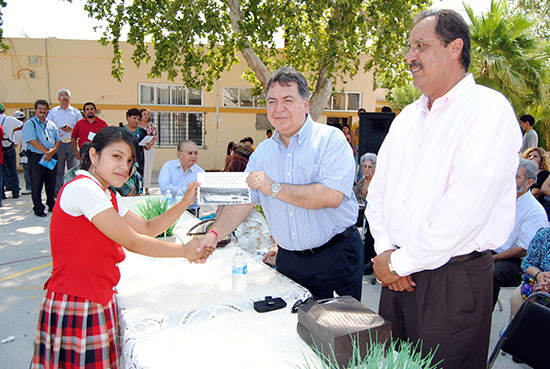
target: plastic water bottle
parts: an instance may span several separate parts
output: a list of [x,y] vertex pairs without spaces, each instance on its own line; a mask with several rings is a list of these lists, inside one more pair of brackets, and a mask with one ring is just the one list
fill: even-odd
[[183,189],[178,189],[175,195],[175,203],[177,203],[182,200],[183,196],[184,198],[184,194],[182,190]]
[[234,292],[238,294],[242,294],[246,292],[247,286],[247,280],[246,282],[247,274],[247,262],[246,257],[240,249],[235,254],[233,258],[232,273],[232,288]]
[[171,190],[166,190],[164,194],[165,198],[165,200],[168,206],[170,206],[174,204],[174,199]]

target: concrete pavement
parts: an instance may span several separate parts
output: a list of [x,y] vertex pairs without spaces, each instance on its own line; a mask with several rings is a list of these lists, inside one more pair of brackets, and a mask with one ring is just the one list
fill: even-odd
[[[51,271],[51,261],[49,241],[49,229],[50,213],[45,219],[33,215],[30,195],[23,195],[18,199],[7,198],[0,209],[0,340],[10,336],[16,337],[13,341],[0,345],[0,369],[28,369],[32,355],[34,337],[40,307],[44,294],[42,288]],[[499,331],[506,325],[510,309],[509,300],[511,289],[501,291],[501,299],[504,311],[494,310],[491,339],[491,351],[498,338]],[[373,310],[377,311],[380,292],[380,284],[370,285],[371,276],[364,276],[362,302]],[[508,355],[504,356],[500,355],[494,367],[499,369],[528,368],[528,366],[515,364]],[[152,189],[153,195],[160,192],[157,187]]]

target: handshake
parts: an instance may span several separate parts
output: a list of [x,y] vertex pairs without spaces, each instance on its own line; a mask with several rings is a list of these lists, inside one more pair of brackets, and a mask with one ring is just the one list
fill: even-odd
[[190,241],[183,246],[187,249],[189,255],[185,257],[192,263],[202,263],[206,262],[207,258],[213,253],[216,248],[218,244],[219,239],[217,233],[210,231],[203,234],[199,237],[195,237]]

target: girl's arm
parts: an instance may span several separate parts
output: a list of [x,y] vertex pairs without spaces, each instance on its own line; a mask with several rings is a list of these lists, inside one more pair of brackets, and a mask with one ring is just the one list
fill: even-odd
[[136,232],[144,235],[155,236],[163,232],[173,224],[193,202],[195,200],[198,186],[200,185],[195,181],[188,185],[187,190],[182,200],[175,204],[164,213],[154,218],[147,221],[129,210],[122,219]]
[[108,208],[92,218],[92,223],[106,236],[130,251],[148,256],[157,257],[186,257],[189,261],[200,262],[204,262],[209,255],[213,252],[213,248],[204,248],[199,252],[196,251],[197,241],[194,239],[184,245],[170,243],[138,233],[116,212],[114,208]]

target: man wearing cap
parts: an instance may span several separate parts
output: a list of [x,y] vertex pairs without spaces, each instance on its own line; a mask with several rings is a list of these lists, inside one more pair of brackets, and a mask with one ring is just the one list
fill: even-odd
[[2,147],[4,162],[2,169],[3,183],[1,190],[2,199],[6,198],[4,191],[4,185],[8,186],[11,190],[13,198],[19,198],[20,194],[19,183],[16,166],[16,152],[13,137],[13,131],[21,130],[23,123],[14,117],[5,115],[5,106],[0,102],[0,124],[3,128]]
[[62,143],[57,153],[58,160],[57,169],[57,174],[55,188],[55,195],[56,197],[63,183],[63,176],[65,172],[65,164],[68,170],[69,169],[75,166],[75,157],[71,141],[71,134],[77,122],[83,118],[79,110],[70,105],[71,93],[68,89],[60,89],[57,93],[57,97],[60,105],[50,109],[47,118],[55,123]]

